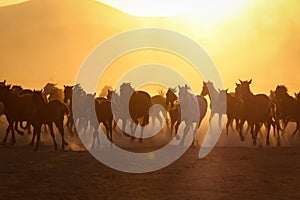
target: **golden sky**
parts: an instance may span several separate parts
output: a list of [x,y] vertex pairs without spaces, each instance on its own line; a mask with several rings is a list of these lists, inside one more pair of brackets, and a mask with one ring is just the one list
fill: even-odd
[[[92,50],[101,42],[115,34],[137,28],[150,27],[166,28],[180,32],[194,40],[204,48],[215,63],[223,79],[225,87],[232,91],[238,79],[253,79],[253,92],[266,92],[280,84],[285,84],[291,92],[300,91],[299,83],[300,59],[300,2],[296,0],[246,0],[226,1],[219,1],[215,4],[202,4],[194,14],[183,13],[179,16],[163,17],[139,17],[130,15],[93,0],[60,0],[31,0],[20,3],[6,0],[0,2],[0,64],[1,68],[0,80],[5,79],[10,83],[23,85],[32,88],[40,88],[49,81],[58,83],[61,87],[65,84],[73,84],[81,64]],[[123,74],[135,67],[144,63],[161,63],[172,67],[189,80],[197,92],[201,90],[202,80],[193,70],[189,64],[180,58],[165,52],[146,50],[127,54],[112,63],[99,82],[99,88],[105,85],[114,85]]]

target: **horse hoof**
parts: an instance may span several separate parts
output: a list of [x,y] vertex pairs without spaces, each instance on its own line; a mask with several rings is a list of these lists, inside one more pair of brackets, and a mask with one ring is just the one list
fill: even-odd
[[177,140],[180,140],[181,139],[179,135],[177,135],[175,136]]
[[39,148],[34,148],[33,151],[37,151],[38,149]]
[[256,141],[253,141],[253,146],[256,146]]
[[243,142],[245,141],[245,137],[242,136],[241,139],[242,143]]
[[143,143],[143,139],[141,137],[139,140],[139,143]]
[[266,145],[269,146],[270,145],[270,141],[268,141],[270,140],[266,141]]

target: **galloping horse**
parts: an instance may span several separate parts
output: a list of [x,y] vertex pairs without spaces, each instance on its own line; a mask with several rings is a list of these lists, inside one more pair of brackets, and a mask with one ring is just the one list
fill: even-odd
[[[226,130],[227,135],[230,124],[232,126],[234,119],[236,123],[236,129],[238,130],[240,119],[242,115],[243,103],[243,101],[239,98],[234,95],[235,94],[229,93],[228,94],[228,89],[224,90],[219,90],[220,94],[226,96],[226,113],[227,117]],[[242,141],[244,140],[244,138],[241,134],[240,136]]]
[[181,120],[180,117],[180,105],[177,97],[175,93],[176,92],[176,88],[169,88],[166,94],[166,104],[168,108],[168,112],[170,117],[170,130],[172,136],[173,128],[175,125],[175,134],[177,138],[177,136],[176,134]]
[[32,105],[32,114],[33,112],[32,119],[32,123],[34,127],[34,135],[31,143],[33,144],[35,136],[36,134],[37,138],[36,145],[34,150],[37,150],[39,145],[41,128],[42,124],[46,124],[48,125],[50,129],[50,133],[53,139],[55,151],[57,149],[57,145],[55,140],[55,136],[53,130],[53,123],[56,125],[61,135],[62,139],[62,149],[64,150],[65,145],[69,144],[65,142],[64,137],[64,129],[63,124],[64,116],[65,114],[69,114],[67,105],[57,100],[55,100],[47,102],[45,97],[42,93],[42,91],[34,91],[32,99],[33,104]]
[[221,128],[221,123],[222,115],[225,114],[226,114],[226,110],[223,109],[225,108],[224,104],[226,101],[226,96],[220,94],[215,88],[212,82],[208,81],[209,82],[204,82],[203,80],[203,85],[202,89],[201,96],[205,96],[208,95],[210,100],[210,104],[211,114],[209,120],[210,122],[211,120],[215,114],[218,114],[219,118],[219,125]]
[[[300,131],[300,106],[299,101],[288,94],[288,91],[286,87],[282,85],[278,85],[276,88],[275,93],[277,102],[280,109],[279,112],[280,112],[280,116],[283,120],[283,130],[286,128],[289,122],[296,122],[296,128],[294,132],[293,133],[294,136],[299,129]],[[297,99],[297,94],[296,97]]]
[[[251,82],[252,84],[252,80],[248,81],[241,81],[240,79],[240,84],[235,84],[237,85],[236,90],[236,96],[241,97],[244,103],[242,116],[239,131],[240,131],[240,135],[242,135],[242,126],[246,120],[251,128],[251,132],[253,141],[253,145],[256,145],[257,135],[261,127],[261,124],[265,124],[267,129],[266,144],[269,145],[270,143],[269,139],[270,127],[273,123],[272,117],[271,104],[270,100],[268,96],[264,94],[259,94],[255,95],[251,92],[250,87]],[[278,133],[277,144],[278,146],[280,142],[279,134]]]
[[51,83],[47,83],[44,87],[43,89],[43,93],[48,97],[48,101],[57,100],[61,102],[64,102],[64,91],[61,89],[55,86],[58,84]]
[[[195,136],[200,125],[207,112],[207,102],[205,98],[203,96],[199,95],[195,96],[188,91],[190,88],[186,85],[182,87],[178,86],[179,88],[179,100],[181,108],[181,117],[179,123],[179,124],[184,121],[185,123],[184,134],[180,144],[184,144],[185,138],[193,123],[196,123],[196,126],[193,131],[193,135]],[[197,108],[197,106],[199,110],[198,112],[196,111],[195,113],[195,108]],[[177,129],[176,132],[177,134]]]
[[[134,133],[139,123],[139,118],[143,118],[143,120],[141,124],[142,129],[141,132],[141,136],[138,142],[142,142],[143,136],[143,128],[149,121],[149,110],[151,106],[151,98],[149,94],[143,91],[135,91],[132,87],[130,83],[123,83],[120,87],[120,98],[122,103],[122,107],[126,110],[128,110],[128,105],[129,107],[129,115],[125,112],[121,114],[127,117],[129,117],[130,116],[132,120],[135,123],[131,123],[131,129],[132,133]],[[135,139],[132,136],[131,139]]]
[[[166,98],[162,96],[164,95],[162,93],[158,95],[156,95],[151,97],[151,104],[154,105],[158,105],[162,106],[162,107],[166,112],[167,110]],[[164,113],[163,114],[164,119],[167,121],[167,117],[165,112],[164,112],[160,109],[159,108],[155,108],[152,112],[152,114],[154,118],[151,120],[155,120],[156,117],[160,123],[161,126],[163,124],[163,120],[161,116],[160,117],[160,112]]]
[[[3,140],[3,143],[5,143],[10,132],[12,133],[11,140],[12,144],[16,143],[13,125],[17,126],[17,122],[25,121],[32,122],[32,105],[33,107],[32,98],[32,94],[23,95],[21,96],[16,93],[13,93],[10,89],[10,85],[6,86],[0,86],[0,102],[1,100],[4,106],[4,113],[6,116],[7,120],[9,124],[6,130],[6,134]],[[24,135],[24,133],[20,131],[18,131],[19,134]],[[14,128],[17,129],[17,127]]]

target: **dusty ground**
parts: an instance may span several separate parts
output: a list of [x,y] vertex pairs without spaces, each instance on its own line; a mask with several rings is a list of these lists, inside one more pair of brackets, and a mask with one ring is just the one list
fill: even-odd
[[33,152],[30,146],[0,146],[0,199],[300,199],[300,147],[262,148],[226,147],[217,147],[204,159],[198,160],[198,148],[192,148],[187,151],[184,156],[171,165],[158,171],[144,174],[130,174],[121,172],[108,168],[96,160],[86,151],[78,152],[66,151],[53,152],[50,147],[43,147],[37,152]]
[[[283,143],[282,147],[270,146],[252,147],[249,141],[240,146],[231,144],[241,144],[237,135],[233,134],[227,135],[223,134],[220,139],[223,145],[219,145],[204,159],[198,159],[199,148],[191,148],[178,160],[169,166],[154,172],[142,174],[131,174],[117,171],[106,166],[95,159],[86,151],[82,151],[72,143],[69,151],[53,151],[52,142],[47,142],[49,136],[42,134],[43,141],[38,152],[33,152],[33,148],[27,145],[30,138],[17,136],[17,143],[14,147],[9,144],[0,145],[0,199],[257,199],[300,199],[300,145]],[[292,141],[300,141],[300,136],[296,136]],[[2,141],[4,130],[1,129],[0,138]],[[228,140],[225,138],[233,138]]]

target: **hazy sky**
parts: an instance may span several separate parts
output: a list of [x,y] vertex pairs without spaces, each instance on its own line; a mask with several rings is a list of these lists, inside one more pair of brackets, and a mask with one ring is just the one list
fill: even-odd
[[[224,81],[225,87],[232,91],[238,79],[253,79],[253,92],[267,92],[278,84],[286,84],[291,92],[300,91],[299,83],[300,59],[300,2],[296,0],[252,0],[224,1],[220,1],[216,4],[199,4],[199,12],[180,16],[152,18],[131,16],[96,1],[90,0],[66,0],[62,1],[54,0],[31,0],[19,4],[9,5],[9,1],[1,1],[0,6],[0,63],[1,69],[0,80],[5,79],[11,83],[21,84],[27,87],[40,88],[49,81],[58,83],[62,88],[62,84],[72,84],[82,63],[91,51],[101,42],[115,34],[136,28],[151,27],[165,28],[181,32],[197,42],[204,48],[215,63]],[[180,58],[165,52],[147,50],[128,54],[113,62],[100,81],[100,88],[105,85],[113,85],[130,69],[146,63],[161,63],[172,67],[186,78],[195,88],[197,92],[201,89],[202,83],[201,77],[197,76],[189,64]]]

